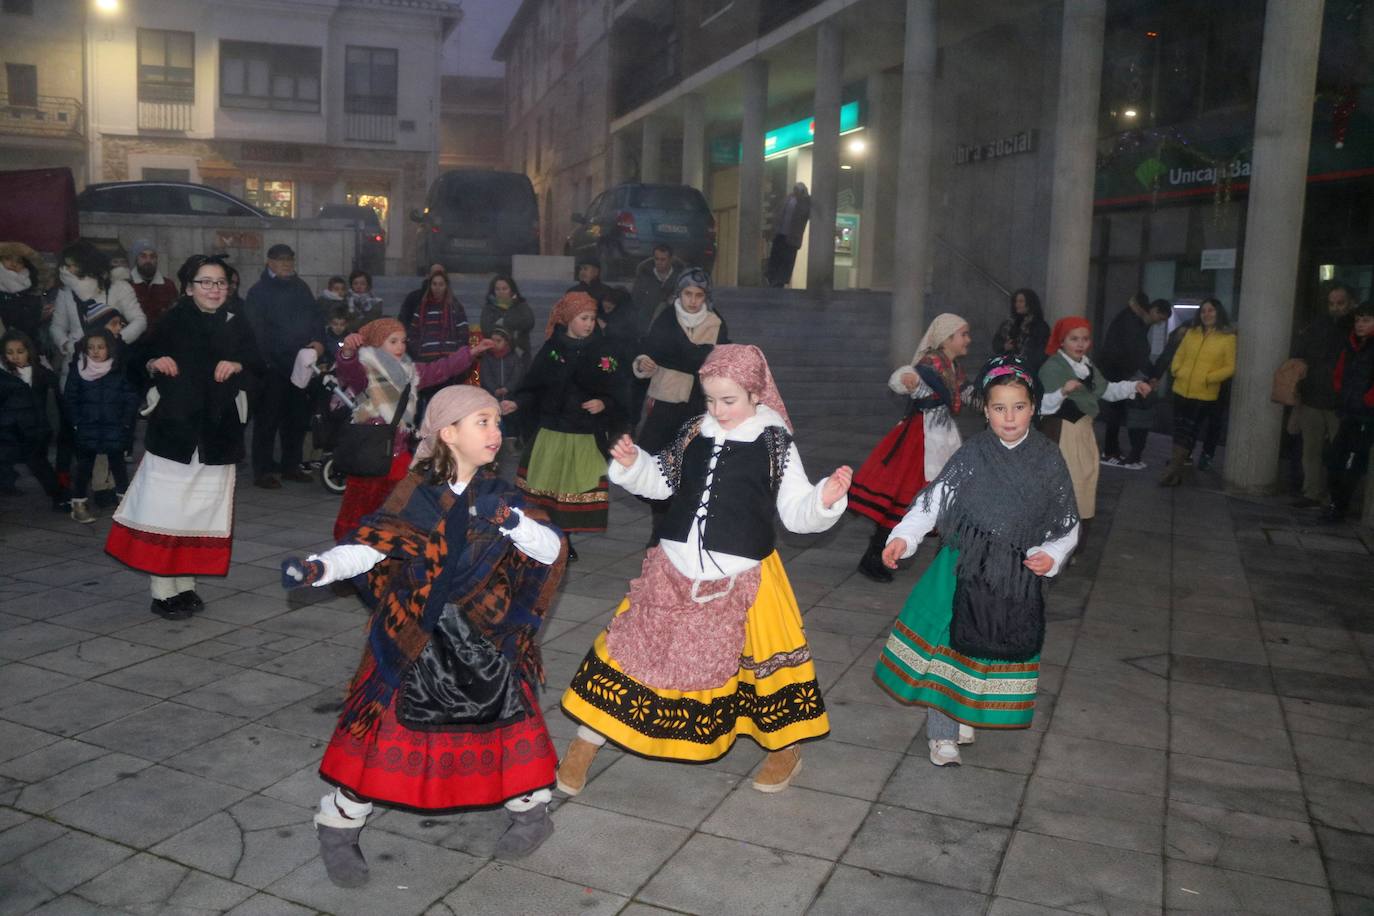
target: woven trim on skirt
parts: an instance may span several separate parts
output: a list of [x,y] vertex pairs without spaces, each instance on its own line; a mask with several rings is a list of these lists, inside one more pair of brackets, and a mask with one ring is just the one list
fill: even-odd
[[1029,661],[1011,662],[967,656],[948,646],[958,552],[947,547],[938,554],[911,593],[880,656],[874,673],[878,684],[900,702],[935,708],[959,722],[979,728],[1025,728],[1031,724],[1038,684],[1039,655]]
[[[563,711],[620,746],[641,756],[691,762],[711,761],[725,755],[738,737],[747,735],[769,752],[829,733],[828,717],[802,626],[801,615],[777,552],[762,560],[758,595],[748,612],[745,641],[738,672],[721,685],[708,690],[682,691],[650,688],[627,675],[606,649],[606,633],[600,632],[562,699]],[[628,599],[618,606],[617,615],[627,612]]]
[[607,462],[600,452],[592,434],[570,434],[541,428],[528,446],[517,470],[516,486],[526,494],[528,501],[544,510],[552,523],[565,532],[602,532],[608,527],[609,483],[606,474]]

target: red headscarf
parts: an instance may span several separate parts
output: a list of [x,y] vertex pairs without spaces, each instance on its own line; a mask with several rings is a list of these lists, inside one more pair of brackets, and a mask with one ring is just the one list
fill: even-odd
[[1073,331],[1080,328],[1088,329],[1091,333],[1091,323],[1086,319],[1075,315],[1058,320],[1054,325],[1046,349],[1046,354],[1052,356],[1060,349],[1065,338]]
[[588,311],[595,312],[597,308],[596,300],[588,293],[577,291],[567,293],[552,307],[545,333],[547,337],[551,337],[556,326],[561,325],[565,326],[580,313]]
[[747,392],[756,396],[761,404],[765,404],[779,414],[788,431],[792,432],[792,425],[763,353],[757,346],[738,344],[715,345],[698,372],[702,380],[715,377],[725,378],[736,382]]
[[391,318],[379,318],[365,324],[358,331],[363,340],[365,345],[371,347],[381,347],[392,334],[399,332],[404,334],[406,330],[405,326],[398,320]]

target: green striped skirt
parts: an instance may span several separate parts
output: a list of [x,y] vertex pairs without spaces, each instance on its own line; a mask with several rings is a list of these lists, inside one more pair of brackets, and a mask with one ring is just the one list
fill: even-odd
[[947,546],[941,550],[912,591],[897,620],[877,663],[875,677],[879,684],[901,703],[932,707],[960,722],[978,728],[1026,728],[1032,720],[1038,680],[1039,656],[1020,663],[966,656],[949,647],[949,633],[956,579],[957,551]]

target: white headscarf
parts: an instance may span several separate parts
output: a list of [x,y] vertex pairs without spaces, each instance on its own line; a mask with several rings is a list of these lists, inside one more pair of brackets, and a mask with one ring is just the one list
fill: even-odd
[[925,353],[938,347],[961,328],[969,324],[966,320],[954,313],[942,313],[931,322],[922,338],[912,359],[910,364],[915,365]]

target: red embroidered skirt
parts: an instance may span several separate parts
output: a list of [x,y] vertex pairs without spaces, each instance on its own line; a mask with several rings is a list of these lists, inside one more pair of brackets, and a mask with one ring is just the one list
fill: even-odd
[[534,713],[518,723],[479,730],[475,728],[434,731],[412,731],[400,723],[395,715],[395,696],[378,723],[363,739],[344,730],[336,729],[322,760],[319,773],[327,781],[345,787],[366,800],[425,811],[494,806],[554,785],[557,758],[532,689],[524,685],[527,701]]
[[924,473],[924,417],[919,411],[897,423],[872,451],[854,476],[848,496],[848,509],[888,528],[895,527],[902,519],[914,498],[926,484]]
[[395,456],[389,474],[383,477],[349,476],[333,529],[333,538],[338,541],[358,527],[362,519],[378,510],[390,494],[396,483],[407,475],[412,458],[410,451],[403,450]]

